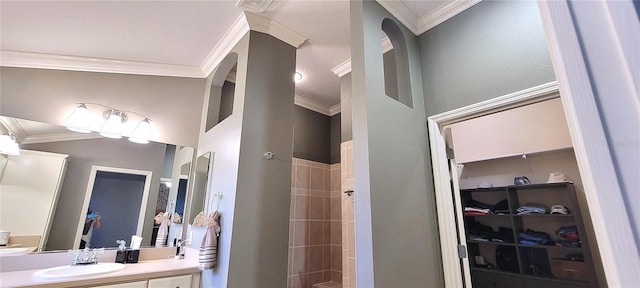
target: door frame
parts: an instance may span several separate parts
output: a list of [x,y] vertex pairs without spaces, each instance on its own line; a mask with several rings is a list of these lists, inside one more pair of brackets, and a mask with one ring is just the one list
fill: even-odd
[[108,172],[138,175],[145,176],[145,182],[143,190],[143,196],[141,200],[141,203],[137,226],[136,235],[142,236],[147,205],[149,194],[152,178],[152,171],[140,170],[103,166],[92,165],[92,166],[81,212],[79,216],[78,225],[76,231],[76,235],[74,240],[73,249],[78,249],[81,238],[85,220],[86,220],[86,212],[89,206],[95,182],[96,176],[99,171],[104,172]]
[[[472,287],[468,270],[468,259],[462,260],[467,267],[463,267],[458,256],[458,244],[466,244],[459,241],[458,236],[455,212],[453,206],[455,202],[453,196],[453,191],[450,183],[451,179],[445,141],[442,128],[447,125],[514,108],[559,97],[559,88],[556,81],[547,83],[481,102],[428,117],[427,124],[433,172],[436,203],[444,275],[445,287]],[[594,190],[585,182],[584,184],[585,192]],[[583,167],[579,164],[588,165],[590,163],[578,163],[581,171]],[[574,126],[569,125],[569,130]],[[564,108],[566,114],[567,107]]]

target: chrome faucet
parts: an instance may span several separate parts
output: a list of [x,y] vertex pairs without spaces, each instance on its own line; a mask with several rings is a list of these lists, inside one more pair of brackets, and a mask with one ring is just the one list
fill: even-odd
[[101,254],[104,253],[104,248],[90,250],[89,248],[84,248],[84,250],[70,250],[69,252],[74,254],[74,257],[71,266],[82,265],[96,264],[98,263],[98,259],[97,254]]

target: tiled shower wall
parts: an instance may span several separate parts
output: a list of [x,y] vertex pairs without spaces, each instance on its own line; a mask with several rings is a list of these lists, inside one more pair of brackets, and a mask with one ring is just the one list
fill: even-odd
[[[342,265],[344,268],[342,278],[342,287],[347,288],[356,288],[356,273],[355,250],[355,234],[354,199],[355,195],[353,193],[350,197],[347,193],[341,193],[342,205]],[[354,179],[353,168],[354,164],[353,151],[353,141],[341,142],[341,191],[354,190]]]
[[341,181],[340,164],[328,164],[295,158],[292,162],[292,187],[289,236],[288,288],[311,288],[314,284],[331,281],[342,282],[342,262]]

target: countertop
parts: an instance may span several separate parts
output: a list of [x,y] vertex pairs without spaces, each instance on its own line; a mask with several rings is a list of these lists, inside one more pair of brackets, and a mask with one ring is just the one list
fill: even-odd
[[201,272],[199,271],[197,258],[175,260],[171,259],[153,260],[143,261],[133,264],[125,264],[125,269],[120,271],[95,276],[72,279],[45,280],[33,279],[32,274],[41,269],[8,272],[0,273],[0,287],[45,287],[49,288],[97,285],[122,282],[137,281],[149,279],[176,276]]

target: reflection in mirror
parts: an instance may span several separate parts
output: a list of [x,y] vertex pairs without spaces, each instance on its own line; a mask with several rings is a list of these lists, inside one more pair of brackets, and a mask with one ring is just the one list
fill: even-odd
[[205,199],[208,181],[209,168],[211,161],[211,152],[208,152],[199,156],[196,162],[195,186],[191,197],[191,204],[189,224],[193,224],[193,220],[200,212],[204,211],[205,205]]
[[[93,183],[89,183],[93,166],[102,166],[147,171],[151,171],[151,181],[147,200],[138,204],[138,209],[134,213],[132,222],[137,222],[140,216],[144,215],[142,228],[143,246],[149,246],[153,238],[154,216],[161,211],[173,211],[177,198],[179,171],[183,164],[191,161],[193,148],[154,142],[147,144],[138,144],[122,139],[109,139],[101,137],[97,133],[83,134],[68,131],[63,127],[42,123],[0,116],[0,128],[12,131],[20,143],[21,155],[2,156],[6,161],[0,177],[0,230],[9,230],[13,240],[27,238],[36,240],[24,245],[35,246],[37,251],[66,250],[79,246],[79,238],[75,237],[82,234],[88,207],[105,217],[106,211],[119,211],[127,200],[122,195],[112,201],[105,201],[84,197],[93,191]],[[101,218],[102,228],[94,230],[94,234],[101,233],[105,234],[111,228],[121,224],[110,216]],[[112,236],[104,234],[106,241],[98,246],[117,247],[116,243],[109,243]],[[20,224],[23,219],[38,218],[38,224]],[[14,206],[22,209],[11,209],[11,199],[23,204]],[[45,197],[37,193],[50,190],[49,196]],[[131,235],[126,236],[118,235],[128,242]],[[43,200],[41,204],[31,205],[37,200]],[[24,209],[24,203],[30,203],[29,209]],[[96,241],[92,241],[91,247],[98,247]]]

